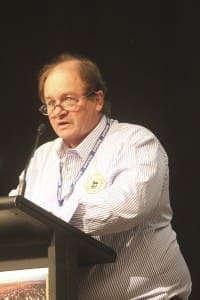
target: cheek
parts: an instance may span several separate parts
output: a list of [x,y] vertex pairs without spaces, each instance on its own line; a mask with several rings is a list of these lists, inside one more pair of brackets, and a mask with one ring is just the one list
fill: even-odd
[[85,134],[86,131],[87,133],[90,128],[92,123],[93,113],[92,115],[89,111],[85,111],[83,112],[78,116],[74,117],[73,121],[74,129],[80,133]]
[[51,118],[49,118],[49,121],[51,125],[53,128],[54,130],[56,126],[55,122],[55,119]]
[[83,131],[87,123],[87,116],[86,114],[82,114],[77,117],[77,115],[73,120],[73,124],[75,128],[79,131]]
[[88,110],[86,111],[85,111],[81,118],[82,125],[84,126],[84,125],[86,126],[90,124],[90,122],[91,124],[94,117],[95,112],[92,110]]

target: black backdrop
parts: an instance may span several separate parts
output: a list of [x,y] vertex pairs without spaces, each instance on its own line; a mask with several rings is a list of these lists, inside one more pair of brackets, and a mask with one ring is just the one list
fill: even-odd
[[[18,183],[18,175],[24,166],[33,142],[36,128],[40,122],[48,122],[37,112],[40,104],[37,93],[37,74],[41,66],[54,56],[64,51],[71,51],[88,56],[96,61],[100,67],[109,89],[109,97],[113,104],[112,113],[113,117],[123,121],[133,122],[146,126],[156,134],[168,152],[170,169],[170,187],[171,201],[174,212],[173,226],[176,230],[181,248],[190,269],[193,281],[193,291],[191,299],[198,299],[199,257],[200,252],[198,231],[199,225],[199,161],[197,121],[199,117],[198,105],[200,94],[199,76],[200,58],[200,25],[198,9],[192,1],[154,1],[150,0],[130,1],[78,1],[66,1],[24,1],[8,2],[0,5],[0,37],[1,41],[0,52],[1,56],[0,91],[0,194],[5,195],[14,186]],[[48,133],[41,139],[42,143],[55,136],[48,126]]]

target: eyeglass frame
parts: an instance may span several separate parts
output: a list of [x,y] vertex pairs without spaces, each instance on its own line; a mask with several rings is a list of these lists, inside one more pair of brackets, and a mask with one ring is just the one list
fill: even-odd
[[[94,93],[95,95],[97,91],[93,90],[89,92],[88,93],[77,98],[70,96],[66,96],[65,100],[64,98],[63,100],[61,104],[55,104],[57,103],[51,104],[52,106],[52,112],[50,113],[48,113],[48,108],[47,110],[48,105],[46,104],[41,105],[38,110],[39,110],[42,115],[47,116],[52,115],[54,112],[56,108],[56,107],[60,107],[64,110],[71,111],[77,111],[77,109],[74,110],[73,108],[72,110],[69,108],[64,108],[63,103],[67,103],[67,99],[68,101],[70,100],[74,100],[75,102],[75,104],[79,102],[82,99],[80,98],[87,97],[85,98],[92,96]],[[46,113],[42,110],[45,109],[46,109],[47,112]],[[78,109],[78,106],[77,107]]]

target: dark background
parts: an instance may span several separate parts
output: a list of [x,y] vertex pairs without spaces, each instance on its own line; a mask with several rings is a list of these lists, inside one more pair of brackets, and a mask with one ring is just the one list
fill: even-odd
[[[199,300],[199,256],[200,252],[198,231],[199,227],[199,152],[198,145],[199,135],[197,121],[199,117],[198,105],[200,94],[199,74],[200,64],[200,21],[198,6],[192,1],[154,1],[150,0],[114,1],[65,1],[23,1],[0,3],[0,52],[1,56],[0,85],[0,194],[5,196],[18,182],[18,175],[23,168],[34,140],[36,128],[42,121],[48,123],[46,119],[38,114],[38,108],[40,104],[37,93],[37,75],[40,68],[51,58],[64,51],[71,51],[85,55],[95,60],[100,67],[109,89],[109,97],[113,104],[113,117],[123,121],[138,123],[151,129],[158,137],[164,146],[169,156],[170,174],[170,186],[171,202],[174,212],[173,224],[183,253],[191,272],[193,283],[193,292],[190,299]],[[41,139],[42,143],[55,136],[48,126],[48,133]]]

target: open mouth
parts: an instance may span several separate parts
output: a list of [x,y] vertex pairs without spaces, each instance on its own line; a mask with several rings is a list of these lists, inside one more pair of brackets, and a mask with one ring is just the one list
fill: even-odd
[[61,121],[63,122],[59,122],[58,125],[60,127],[66,126],[70,125],[70,123],[66,121]]

